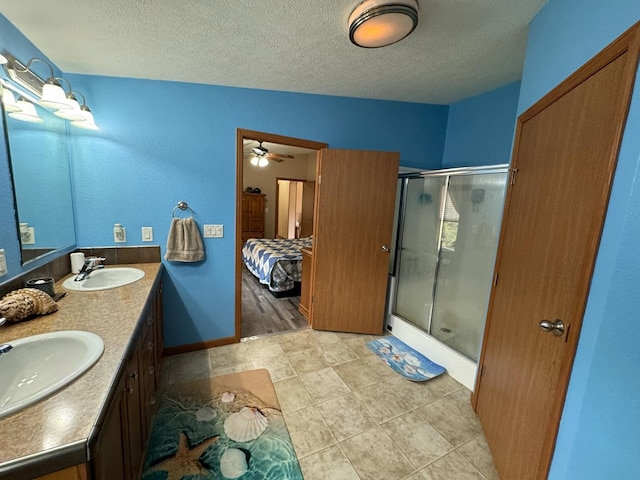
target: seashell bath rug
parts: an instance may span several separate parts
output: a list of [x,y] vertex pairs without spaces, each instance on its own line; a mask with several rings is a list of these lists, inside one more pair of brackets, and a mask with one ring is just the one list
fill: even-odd
[[429,359],[402,342],[397,338],[392,336],[388,336],[383,338],[366,343],[367,348],[373,352],[395,371],[411,381],[425,381],[440,375],[445,372],[445,368],[433,362]]
[[207,479],[274,480],[304,480],[302,475],[292,443],[284,421],[270,376],[266,369],[261,369],[178,383],[167,388],[163,394],[155,419],[143,472],[142,480],[203,480]]

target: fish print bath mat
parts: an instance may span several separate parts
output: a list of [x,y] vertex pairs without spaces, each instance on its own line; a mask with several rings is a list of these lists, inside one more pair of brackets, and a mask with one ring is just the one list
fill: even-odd
[[405,344],[395,337],[390,336],[366,343],[367,348],[378,356],[395,371],[411,381],[425,381],[440,375],[445,372],[445,368],[433,362],[426,357]]
[[266,480],[304,480],[281,412],[275,391],[267,369],[261,369],[180,383],[169,387],[163,394],[152,432],[147,456],[144,467],[143,480],[176,480],[183,479],[196,480],[215,479]]

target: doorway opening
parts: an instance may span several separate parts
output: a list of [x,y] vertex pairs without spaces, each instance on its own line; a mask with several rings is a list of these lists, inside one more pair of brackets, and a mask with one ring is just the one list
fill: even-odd
[[[310,186],[315,184],[317,158],[319,150],[328,146],[322,143],[265,133],[239,129],[237,135],[236,182],[237,186],[236,279],[236,303],[235,334],[236,340],[307,327],[309,322],[299,310],[301,263],[297,256],[287,257],[286,249],[296,252],[312,243],[314,199],[313,190]],[[284,220],[284,229],[280,232],[278,223]],[[289,182],[279,189],[279,181]]]

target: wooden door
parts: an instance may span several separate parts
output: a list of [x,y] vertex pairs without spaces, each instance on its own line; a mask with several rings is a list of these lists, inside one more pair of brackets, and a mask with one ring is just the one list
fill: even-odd
[[[550,464],[592,274],[638,59],[638,35],[632,32],[603,51],[519,118],[513,157],[514,184],[509,186],[496,267],[497,280],[492,291],[474,402],[501,479],[546,479]],[[564,332],[546,332],[541,329],[541,320],[564,322]]]
[[312,305],[311,310],[312,327],[316,329],[360,333],[381,334],[383,329],[389,258],[399,161],[399,154],[388,152],[374,152],[322,149],[318,165],[318,182],[316,186],[316,219],[314,228]]
[[315,181],[305,181],[303,185],[302,212],[300,226],[300,237],[307,237],[313,234],[314,207],[315,189]]

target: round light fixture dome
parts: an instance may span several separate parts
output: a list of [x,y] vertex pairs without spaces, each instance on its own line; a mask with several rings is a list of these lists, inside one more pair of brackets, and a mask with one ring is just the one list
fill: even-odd
[[416,28],[418,21],[418,5],[417,0],[364,0],[351,14],[349,20],[349,36],[352,43],[363,48],[377,48],[387,46],[397,42],[408,36]]

